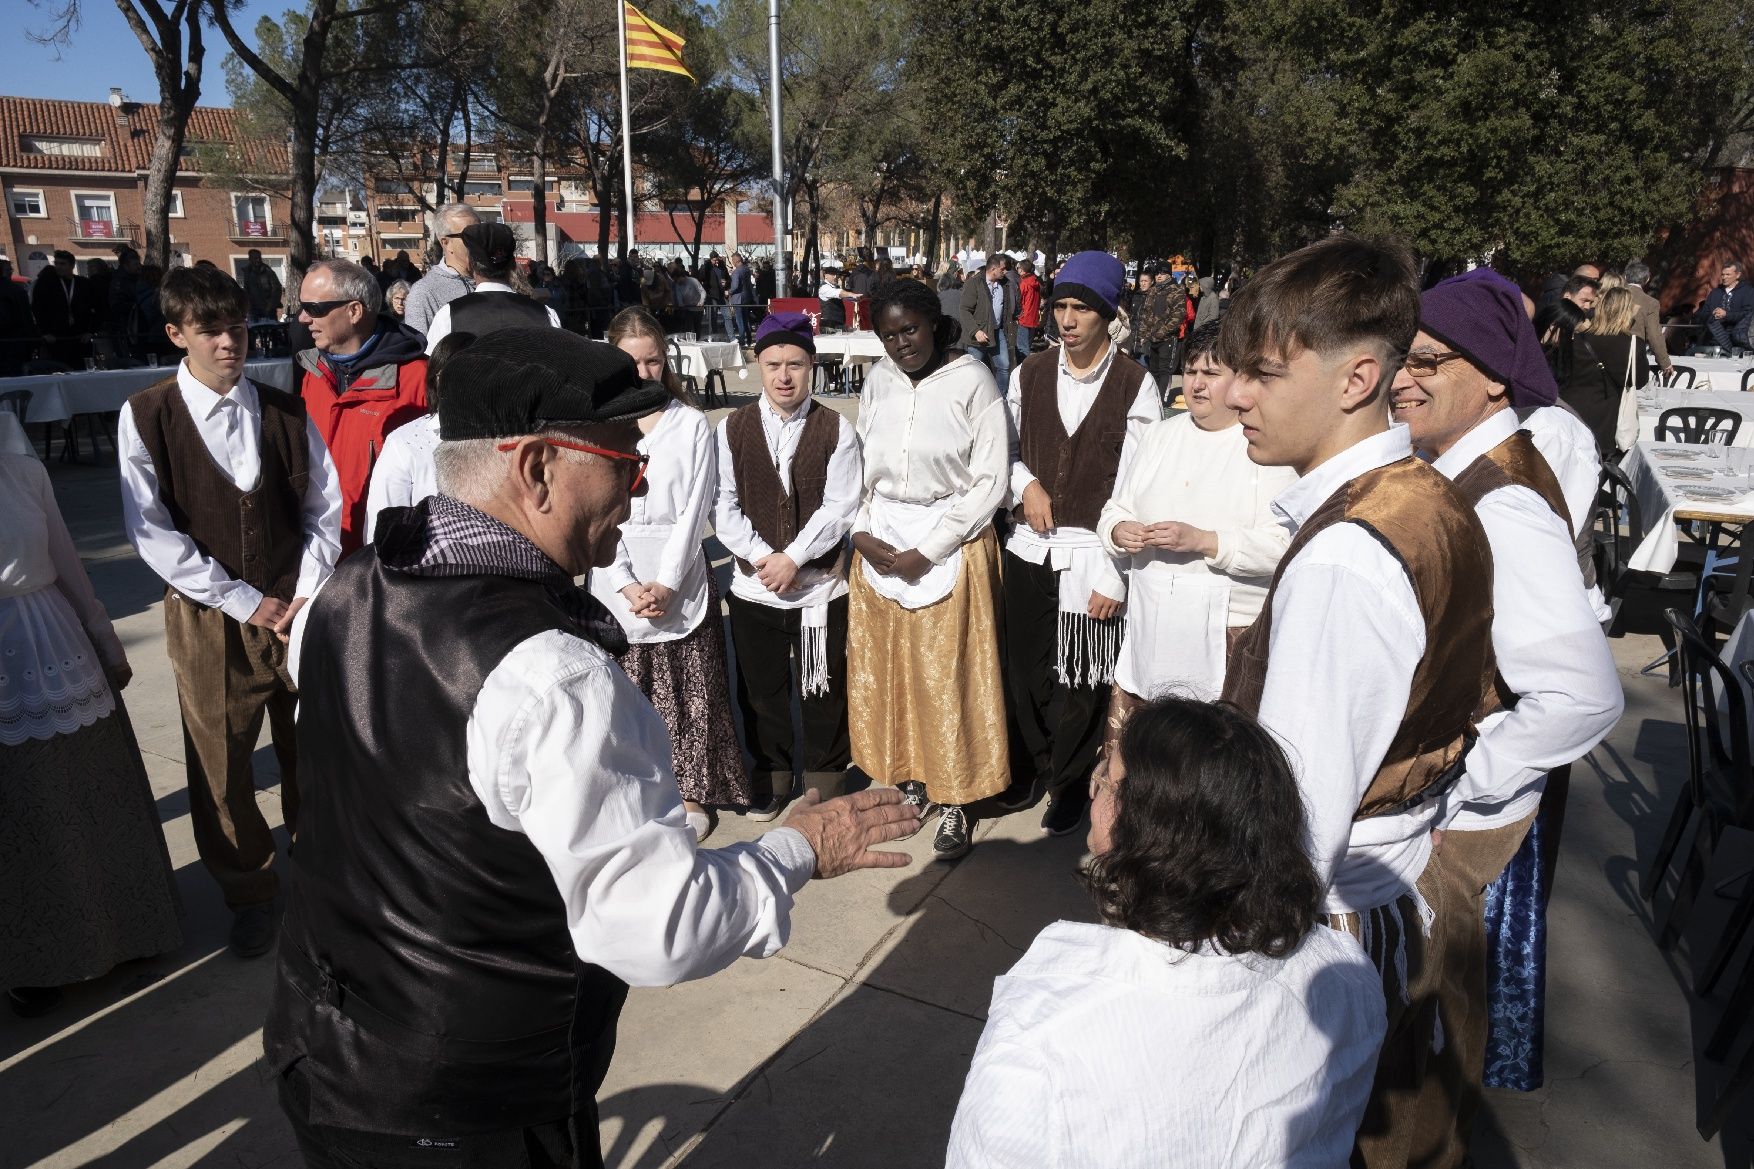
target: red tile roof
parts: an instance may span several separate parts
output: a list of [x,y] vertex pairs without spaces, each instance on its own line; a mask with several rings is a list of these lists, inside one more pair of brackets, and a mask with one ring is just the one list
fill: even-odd
[[[88,102],[0,96],[0,168],[130,174],[147,169],[156,135],[157,104],[125,102],[120,113],[127,123],[119,122],[118,111],[106,102]],[[186,140],[189,146],[240,143],[239,116],[230,108],[196,107],[192,112]],[[34,136],[101,141],[103,153],[96,157],[26,152],[24,139]],[[249,166],[273,173],[284,173],[290,168],[284,143],[253,139],[245,144]],[[183,170],[191,170],[190,160],[185,156]]]

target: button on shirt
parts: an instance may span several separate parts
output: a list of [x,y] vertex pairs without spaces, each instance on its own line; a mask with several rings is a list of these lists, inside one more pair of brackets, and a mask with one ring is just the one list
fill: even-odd
[[[1443,826],[1461,830],[1493,828],[1517,822],[1536,810],[1548,770],[1581,758],[1612,730],[1623,709],[1623,694],[1614,662],[1584,586],[1568,524],[1532,489],[1512,485],[1490,492],[1475,507],[1493,555],[1493,644],[1499,675],[1518,699],[1513,709],[1494,713],[1480,722],[1479,737],[1467,755],[1465,774],[1444,797]],[[1503,409],[1476,426],[1432,464],[1452,479],[1518,431],[1516,414]]]
[[[718,493],[714,509],[715,535],[733,556],[750,565],[778,550],[801,568],[810,560],[823,555],[847,537],[859,508],[862,490],[862,460],[853,426],[837,413],[838,435],[836,447],[829,459],[823,501],[787,548],[775,550],[758,534],[740,504],[726,418],[717,428]],[[771,591],[752,573],[735,563],[731,592],[741,598],[778,608],[806,608],[836,599],[848,592],[844,573],[838,566],[813,580],[800,580],[800,586],[779,595]],[[791,418],[783,418],[763,394],[757,406],[769,455],[788,494],[792,491],[792,462],[810,411],[822,408],[809,398]]]
[[[1304,799],[1312,864],[1328,890],[1326,913],[1368,912],[1412,891],[1430,856],[1430,828],[1438,810],[1433,800],[1402,814],[1353,819],[1406,713],[1414,672],[1425,651],[1425,624],[1409,576],[1398,559],[1360,524],[1339,522],[1318,533],[1285,567],[1273,595],[1269,666],[1258,718],[1284,745]],[[1274,501],[1274,510],[1296,530],[1337,491],[1358,476],[1412,455],[1408,428],[1398,423],[1316,466]]]
[[[235,578],[176,527],[159,495],[158,475],[134,422],[130,402],[121,409],[118,430],[123,517],[128,539],[141,559],[172,588],[197,603],[219,609],[238,622],[247,622],[263,599],[261,591]],[[184,360],[177,372],[177,386],[208,455],[227,480],[241,491],[254,491],[261,476],[260,446],[261,414],[258,393],[249,378],[243,378],[226,394],[216,393],[195,378]],[[311,596],[332,571],[339,557],[340,494],[334,467],[313,420],[306,418],[306,433],[309,476],[302,503],[303,552],[294,596]]]

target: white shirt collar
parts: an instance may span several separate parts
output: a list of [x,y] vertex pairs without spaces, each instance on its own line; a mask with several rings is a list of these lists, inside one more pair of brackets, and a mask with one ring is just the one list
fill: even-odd
[[760,405],[766,416],[770,418],[777,424],[782,426],[802,422],[814,406],[813,398],[807,397],[801,406],[789,419],[782,416],[763,392],[759,400]]
[[1309,472],[1280,494],[1271,504],[1275,511],[1298,527],[1341,486],[1360,475],[1406,458],[1412,454],[1409,429],[1405,423],[1392,423],[1386,431],[1371,436],[1335,455]]
[[1105,378],[1116,356],[1117,347],[1110,338],[1106,354],[1093,369],[1082,375],[1074,373],[1068,363],[1065,347],[1059,347],[1059,371],[1060,375],[1073,381],[1088,384],[1099,382]]
[[514,293],[518,291],[510,285],[498,282],[484,280],[474,284],[473,289],[477,292],[503,292]]
[[1476,460],[1516,433],[1520,424],[1515,412],[1506,406],[1490,416],[1460,438],[1450,449],[1433,461],[1433,466],[1452,481]]
[[250,414],[255,412],[257,396],[253,385],[246,376],[240,376],[238,383],[226,394],[217,393],[202,383],[193,375],[185,358],[179,365],[177,375],[178,387],[192,416],[201,419],[209,419],[230,403]]

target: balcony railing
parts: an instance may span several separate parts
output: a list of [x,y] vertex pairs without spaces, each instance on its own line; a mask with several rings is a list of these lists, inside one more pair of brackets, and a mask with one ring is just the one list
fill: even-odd
[[141,229],[139,225],[122,223],[98,219],[75,219],[68,221],[68,236],[73,242],[83,244],[126,244],[139,247],[141,240]]
[[229,237],[233,242],[244,243],[284,243],[287,238],[285,228],[281,225],[258,220],[235,218],[229,221]]

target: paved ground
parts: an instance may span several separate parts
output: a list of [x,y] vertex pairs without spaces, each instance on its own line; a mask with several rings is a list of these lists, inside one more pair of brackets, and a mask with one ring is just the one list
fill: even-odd
[[[982,823],[974,854],[954,866],[929,862],[929,832],[908,843],[914,866],[808,886],[795,910],[792,943],[778,958],[740,963],[710,981],[632,993],[602,1103],[604,1152],[613,1168],[834,1165],[853,1168],[939,1165],[955,1102],[983,1021],[991,985],[1046,923],[1089,914],[1073,876],[1082,843],[1041,839],[1031,813]],[[296,1166],[298,1161],[260,1061],[260,1031],[272,960],[239,961],[224,949],[229,916],[195,858],[183,790],[182,744],[155,583],[119,535],[114,467],[54,465],[57,494],[137,671],[126,697],[140,736],[187,910],[184,948],[72,990],[59,1012],[31,1023],[0,1015],[0,1169],[34,1166]],[[1479,1165],[1531,1169],[1747,1165],[1746,1113],[1727,1153],[1694,1132],[1696,1068],[1684,969],[1655,950],[1635,883],[1685,768],[1678,693],[1634,672],[1653,652],[1642,638],[1616,644],[1628,696],[1627,716],[1612,738],[1577,769],[1552,921],[1546,1088],[1529,1096],[1493,1093],[1477,1147]],[[271,752],[258,753],[262,806],[279,820]],[[713,844],[754,835],[740,819],[728,816]]]

